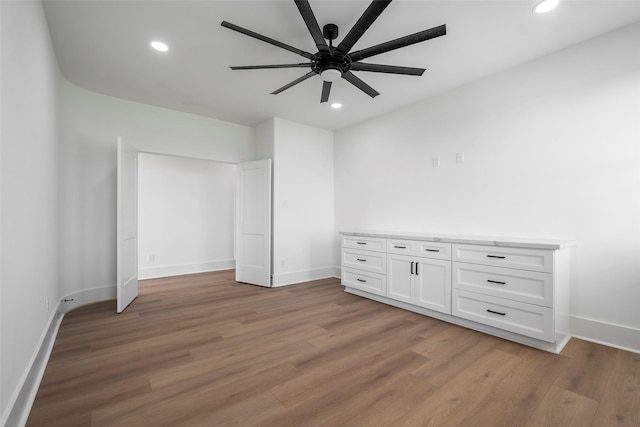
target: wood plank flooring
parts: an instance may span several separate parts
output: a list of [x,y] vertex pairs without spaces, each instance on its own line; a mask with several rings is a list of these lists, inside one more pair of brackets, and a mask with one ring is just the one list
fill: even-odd
[[140,283],[140,295],[122,315],[115,314],[115,301],[102,302],[78,308],[65,316],[28,421],[27,426],[255,426],[640,426],[640,355],[575,339],[571,340],[561,355],[554,355],[345,293],[337,278],[271,289],[235,283],[233,270],[144,281]]

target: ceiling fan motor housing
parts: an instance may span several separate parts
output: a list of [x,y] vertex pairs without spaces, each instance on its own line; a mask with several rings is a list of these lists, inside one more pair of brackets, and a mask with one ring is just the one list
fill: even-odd
[[351,66],[351,58],[348,56],[334,49],[332,53],[324,51],[318,52],[311,57],[311,68],[315,73],[320,74],[326,70],[337,70],[341,74],[349,70]]

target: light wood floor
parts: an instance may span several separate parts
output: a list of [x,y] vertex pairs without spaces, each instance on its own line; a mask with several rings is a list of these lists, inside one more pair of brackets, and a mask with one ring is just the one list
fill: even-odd
[[640,426],[640,355],[575,339],[571,340],[561,355],[550,354],[345,293],[338,280],[330,279],[272,289],[234,283],[232,271],[141,281],[139,296],[125,312],[117,316],[113,300],[79,308],[65,315],[27,426],[203,426],[226,425],[251,426],[384,426]]

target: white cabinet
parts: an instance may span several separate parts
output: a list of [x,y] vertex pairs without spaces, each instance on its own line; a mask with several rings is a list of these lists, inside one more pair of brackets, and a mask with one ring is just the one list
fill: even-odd
[[457,245],[453,244],[453,269],[454,273],[452,314],[456,316],[549,342],[555,342],[554,289],[554,250],[519,248],[498,248],[481,245]]
[[342,282],[349,292],[542,349],[559,353],[569,339],[569,275],[570,271],[569,248],[574,242],[558,240],[506,239],[501,241],[461,236],[446,236],[391,233],[353,233],[343,232],[342,237]]
[[[388,269],[387,282],[387,297],[448,314],[451,314],[451,263],[449,260],[426,258],[424,254],[433,254],[440,257],[450,253],[450,244],[439,245],[437,250],[423,242],[413,242],[414,252],[420,255],[400,255],[393,253],[388,253],[387,258]],[[394,249],[401,251],[406,245],[391,243],[390,251]],[[425,247],[434,251],[432,252],[426,251]]]
[[425,258],[416,260],[416,268],[418,272],[415,277],[416,284],[415,289],[414,303],[419,306],[447,314],[451,314],[451,264],[450,260],[427,259]]
[[342,243],[342,283],[348,287],[361,290],[372,294],[385,296],[387,283],[386,274],[387,267],[386,250],[386,239],[378,238],[368,238],[364,237],[354,238],[350,236],[343,236]]

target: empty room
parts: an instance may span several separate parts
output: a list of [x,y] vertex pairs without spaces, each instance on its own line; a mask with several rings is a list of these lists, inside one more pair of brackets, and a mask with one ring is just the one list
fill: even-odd
[[355,1],[0,0],[0,406],[2,427],[53,426],[633,426],[640,425],[640,0],[437,0]]

